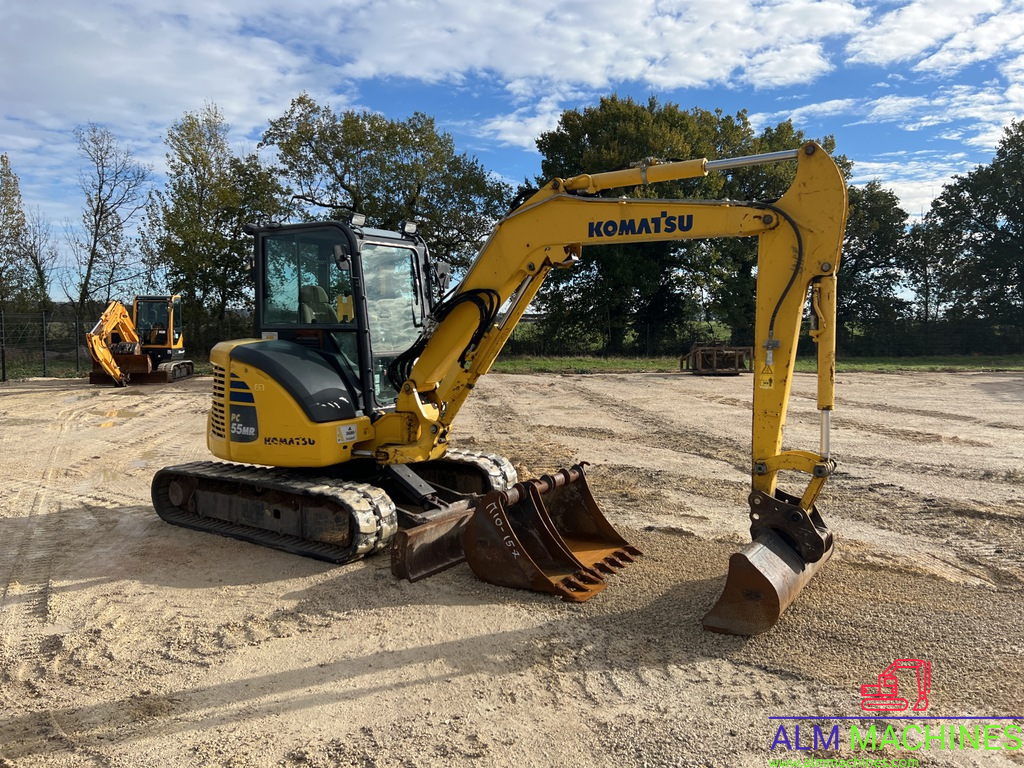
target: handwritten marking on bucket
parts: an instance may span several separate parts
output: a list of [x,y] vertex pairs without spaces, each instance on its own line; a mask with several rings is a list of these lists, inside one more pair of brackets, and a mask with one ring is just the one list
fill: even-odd
[[554,593],[566,601],[583,602],[607,587],[606,577],[633,561],[641,552],[618,534],[601,512],[586,481],[583,464],[538,479],[522,482],[507,491],[492,491],[481,499],[463,534],[463,544],[466,560],[479,579],[498,585]]

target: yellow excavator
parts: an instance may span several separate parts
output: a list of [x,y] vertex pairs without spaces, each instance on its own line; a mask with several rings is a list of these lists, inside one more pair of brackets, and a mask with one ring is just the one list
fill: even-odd
[[[728,159],[667,162],[648,160],[631,169],[553,180],[498,223],[460,283],[435,303],[433,290],[447,280],[444,266],[432,261],[414,223],[403,223],[397,233],[370,228],[360,215],[344,221],[249,227],[255,242],[256,338],[221,342],[211,351],[214,379],[207,440],[216,460],[164,468],[154,475],[151,499],[164,521],[339,563],[389,549],[393,574],[413,582],[464,561],[483,581],[553,593],[568,601],[585,601],[605,588],[611,575],[642,554],[610,525],[588,487],[584,463],[522,482],[505,457],[448,448],[456,415],[513,331],[551,269],[573,267],[585,246],[705,238],[754,237],[758,240],[749,545],[732,556],[723,594],[703,620],[707,630],[750,636],[770,628],[834,550],[833,537],[814,504],[834,465],[829,453],[829,418],[834,405],[836,279],[847,212],[846,184],[834,160],[816,143],[795,150]],[[796,162],[795,179],[783,196],[775,201],[698,200],[600,197],[596,193],[780,162]],[[783,450],[783,435],[801,321],[808,302],[812,337],[818,349],[817,406],[821,414],[819,450]],[[778,488],[781,473],[799,478],[793,493]]]
[[194,373],[194,362],[185,358],[180,295],[164,296],[136,296],[133,302],[131,315],[122,301],[114,300],[110,302],[93,328],[86,335],[88,349],[93,360],[93,369],[90,373],[90,384],[112,384],[122,387],[130,383],[146,383],[169,382],[188,377]]

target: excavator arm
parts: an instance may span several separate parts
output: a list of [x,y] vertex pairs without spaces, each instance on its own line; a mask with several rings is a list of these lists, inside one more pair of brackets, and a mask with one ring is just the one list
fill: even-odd
[[122,370],[115,356],[115,347],[119,344],[139,345],[140,339],[135,325],[126,307],[119,300],[112,300],[108,305],[95,325],[86,335],[87,345],[95,364],[112,378],[116,386],[125,386],[128,381],[129,373]]
[[[832,551],[832,537],[813,504],[833,469],[829,444],[830,413],[834,409],[836,281],[847,210],[846,184],[835,161],[815,142],[797,150],[719,161],[651,162],[632,169],[552,181],[497,226],[454,295],[435,310],[433,322],[419,342],[392,366],[392,379],[399,391],[396,409],[376,422],[376,457],[382,464],[435,460],[444,454],[451,424],[481,375],[487,372],[551,269],[571,266],[580,258],[583,246],[731,237],[758,238],[750,508],[752,545],[732,559],[725,593],[705,619],[706,629],[751,635],[771,627]],[[772,202],[634,199],[591,197],[601,190],[703,176],[710,171],[796,160],[796,177],[782,198]],[[818,451],[782,449],[800,327],[810,296],[811,335],[818,349],[817,406],[822,415]],[[802,473],[808,480],[799,493],[789,494],[777,488],[780,472]],[[442,533],[412,530],[400,543],[403,557],[414,557],[417,535],[425,541],[441,538]]]

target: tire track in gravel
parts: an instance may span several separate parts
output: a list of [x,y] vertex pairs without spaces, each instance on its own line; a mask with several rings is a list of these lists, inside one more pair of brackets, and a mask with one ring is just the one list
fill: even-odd
[[[581,438],[620,444],[625,448],[642,451],[646,449],[665,450],[728,463],[745,473],[749,465],[749,440],[744,444],[723,433],[673,427],[672,412],[656,401],[649,404],[637,399],[627,402],[608,394],[606,383],[618,377],[599,377],[592,387],[586,377],[577,377],[570,382],[532,377],[523,377],[525,386],[543,391],[536,400],[556,403],[578,401],[584,389],[587,407],[575,418],[575,411],[559,411],[561,417],[570,416],[566,424],[545,424],[542,435],[554,435],[565,439],[566,444],[578,443]],[[494,428],[512,421],[536,421],[539,417],[535,409],[528,420],[524,414],[517,414],[509,399],[486,395],[477,402],[476,417]],[[717,407],[725,407],[730,412],[742,408],[744,429],[749,428],[750,403],[727,395],[687,391],[684,396]],[[602,427],[589,427],[587,414],[599,411]]]
[[[188,422],[182,419],[183,406],[192,413],[179,393],[151,391],[133,396],[128,390],[85,389],[80,383],[52,388],[52,394],[69,394],[54,413],[52,396],[37,399],[38,408],[6,421],[0,449],[39,454],[37,476],[10,478],[2,495],[0,561],[6,567],[0,576],[0,678],[8,703],[46,702],[50,688],[72,680],[87,682],[80,672],[108,665],[111,651],[103,638],[118,635],[101,625],[90,628],[55,625],[55,574],[65,553],[78,551],[114,533],[132,504],[149,506],[149,498],[131,490],[138,483],[124,483],[126,476],[139,474],[164,457],[180,459],[181,447],[174,438]],[[75,755],[76,764],[110,765],[109,759],[75,735],[76,729],[60,722],[67,717],[48,703],[39,712],[37,723],[47,739]],[[71,614],[83,621],[100,620],[107,606],[103,599]],[[166,434],[152,434],[153,423],[173,424]],[[89,578],[108,578],[100,562]],[[130,599],[134,587],[127,585],[121,599]],[[110,545],[115,549],[122,545],[112,538]]]
[[50,440],[45,462],[38,477],[18,482],[10,504],[4,507],[2,543],[0,547],[0,562],[5,565],[0,592],[0,673],[5,683],[5,695],[34,695],[37,680],[44,675],[50,658],[46,642],[54,632],[48,621],[51,592],[51,573],[55,548],[60,536],[60,514],[62,506],[53,487],[64,471],[68,449],[67,440],[80,421],[83,412],[75,408],[64,408],[55,413],[52,420],[56,434]]
[[[80,517],[85,515],[109,529],[117,524],[113,515],[122,515],[126,504],[149,504],[149,499],[130,492],[117,480],[126,473],[138,473],[143,466],[132,467],[133,457],[152,454],[161,437],[148,431],[153,421],[135,418],[143,407],[162,422],[180,423],[176,416],[181,407],[180,394],[155,394],[144,402],[123,396],[124,390],[101,391],[81,389],[80,396],[65,399],[63,407],[53,411],[52,400],[40,398],[40,411],[46,418],[29,411],[14,422],[6,421],[2,441],[40,454],[40,472],[34,477],[10,477],[2,496],[0,559],[0,674],[5,682],[6,695],[32,695],[52,670],[62,634],[70,629],[50,624],[54,561],[70,537],[81,536]],[[110,431],[99,443],[80,439],[85,432],[95,436],[98,430]],[[87,444],[88,455],[82,455],[82,443]]]

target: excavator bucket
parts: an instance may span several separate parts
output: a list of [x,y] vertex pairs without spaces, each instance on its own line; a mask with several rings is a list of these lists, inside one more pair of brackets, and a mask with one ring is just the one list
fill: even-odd
[[583,602],[607,587],[606,577],[633,561],[641,552],[620,536],[600,511],[587,483],[582,464],[570,469],[518,484],[507,491],[491,491],[478,504],[463,533],[464,556],[479,579],[498,585],[554,593],[566,601]]
[[[716,604],[704,617],[703,625],[706,630],[727,634],[747,636],[763,633],[776,624],[782,614],[834,552],[833,537],[814,508],[807,513],[800,509],[797,499],[777,491],[778,499],[756,493],[751,496],[752,506],[760,511],[751,514],[753,543],[731,556],[724,590]],[[792,546],[766,522],[771,522],[783,529],[794,543]]]

